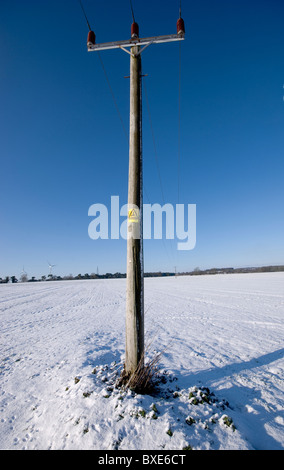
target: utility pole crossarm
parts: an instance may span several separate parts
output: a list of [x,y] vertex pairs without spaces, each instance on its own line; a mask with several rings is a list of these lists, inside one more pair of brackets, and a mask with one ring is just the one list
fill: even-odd
[[96,44],[88,44],[88,52],[94,51],[98,51],[111,49],[124,48],[136,46],[144,46],[152,44],[165,43],[176,41],[184,40],[184,33],[178,33],[180,34],[175,34],[143,38],[138,38],[126,40]]

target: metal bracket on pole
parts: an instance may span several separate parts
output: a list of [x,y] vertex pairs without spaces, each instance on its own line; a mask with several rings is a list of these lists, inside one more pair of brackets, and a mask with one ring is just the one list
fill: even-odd
[[143,47],[136,55],[137,56],[140,54],[148,47],[152,44],[153,44],[153,41],[150,42]]
[[[149,43],[144,46],[141,50],[138,51],[140,52],[135,53],[135,54],[126,49],[124,46],[119,45],[118,47],[122,50],[127,53],[131,56],[133,57],[137,57],[139,55],[148,47],[152,44],[153,44],[153,41],[150,41]],[[91,50],[93,50],[92,48]]]
[[130,55],[130,56],[135,57],[135,54],[132,53],[124,47],[120,45],[119,48]]

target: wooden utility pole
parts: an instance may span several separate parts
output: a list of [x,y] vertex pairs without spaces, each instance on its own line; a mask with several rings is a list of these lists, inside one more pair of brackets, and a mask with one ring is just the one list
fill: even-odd
[[143,256],[143,188],[142,155],[142,122],[141,89],[141,54],[143,50],[152,44],[183,40],[185,32],[183,19],[180,17],[177,22],[177,34],[156,37],[140,38],[138,26],[134,20],[131,29],[131,40],[126,40],[99,44],[95,43],[95,35],[93,31],[89,31],[87,43],[88,51],[97,51],[118,48],[130,54],[130,124],[129,147],[129,171],[128,194],[128,227],[127,250],[127,281],[126,304],[126,348],[125,371],[126,375],[134,373],[138,365],[143,368],[144,352],[144,279]]
[[130,71],[130,123],[129,146],[129,171],[128,194],[128,227],[127,250],[127,281],[126,304],[126,347],[125,370],[126,374],[132,373],[137,369],[139,362],[142,366],[144,347],[144,281],[143,258],[143,218],[142,149],[141,133],[142,129],[141,102],[141,58],[139,45],[131,48]]

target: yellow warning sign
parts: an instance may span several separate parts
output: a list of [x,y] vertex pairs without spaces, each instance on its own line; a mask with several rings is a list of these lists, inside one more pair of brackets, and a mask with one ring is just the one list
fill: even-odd
[[135,208],[128,210],[128,220],[131,222],[135,222],[135,223],[139,222],[139,209]]

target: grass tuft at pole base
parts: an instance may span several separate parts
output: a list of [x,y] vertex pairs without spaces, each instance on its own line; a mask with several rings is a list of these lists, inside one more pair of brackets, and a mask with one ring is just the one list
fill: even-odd
[[152,395],[158,392],[158,385],[160,381],[159,372],[157,366],[161,358],[161,353],[155,353],[154,357],[150,360],[144,363],[144,353],[142,356],[136,369],[133,373],[127,373],[124,366],[120,377],[117,381],[116,386],[118,388],[129,389],[135,392],[135,393]]

